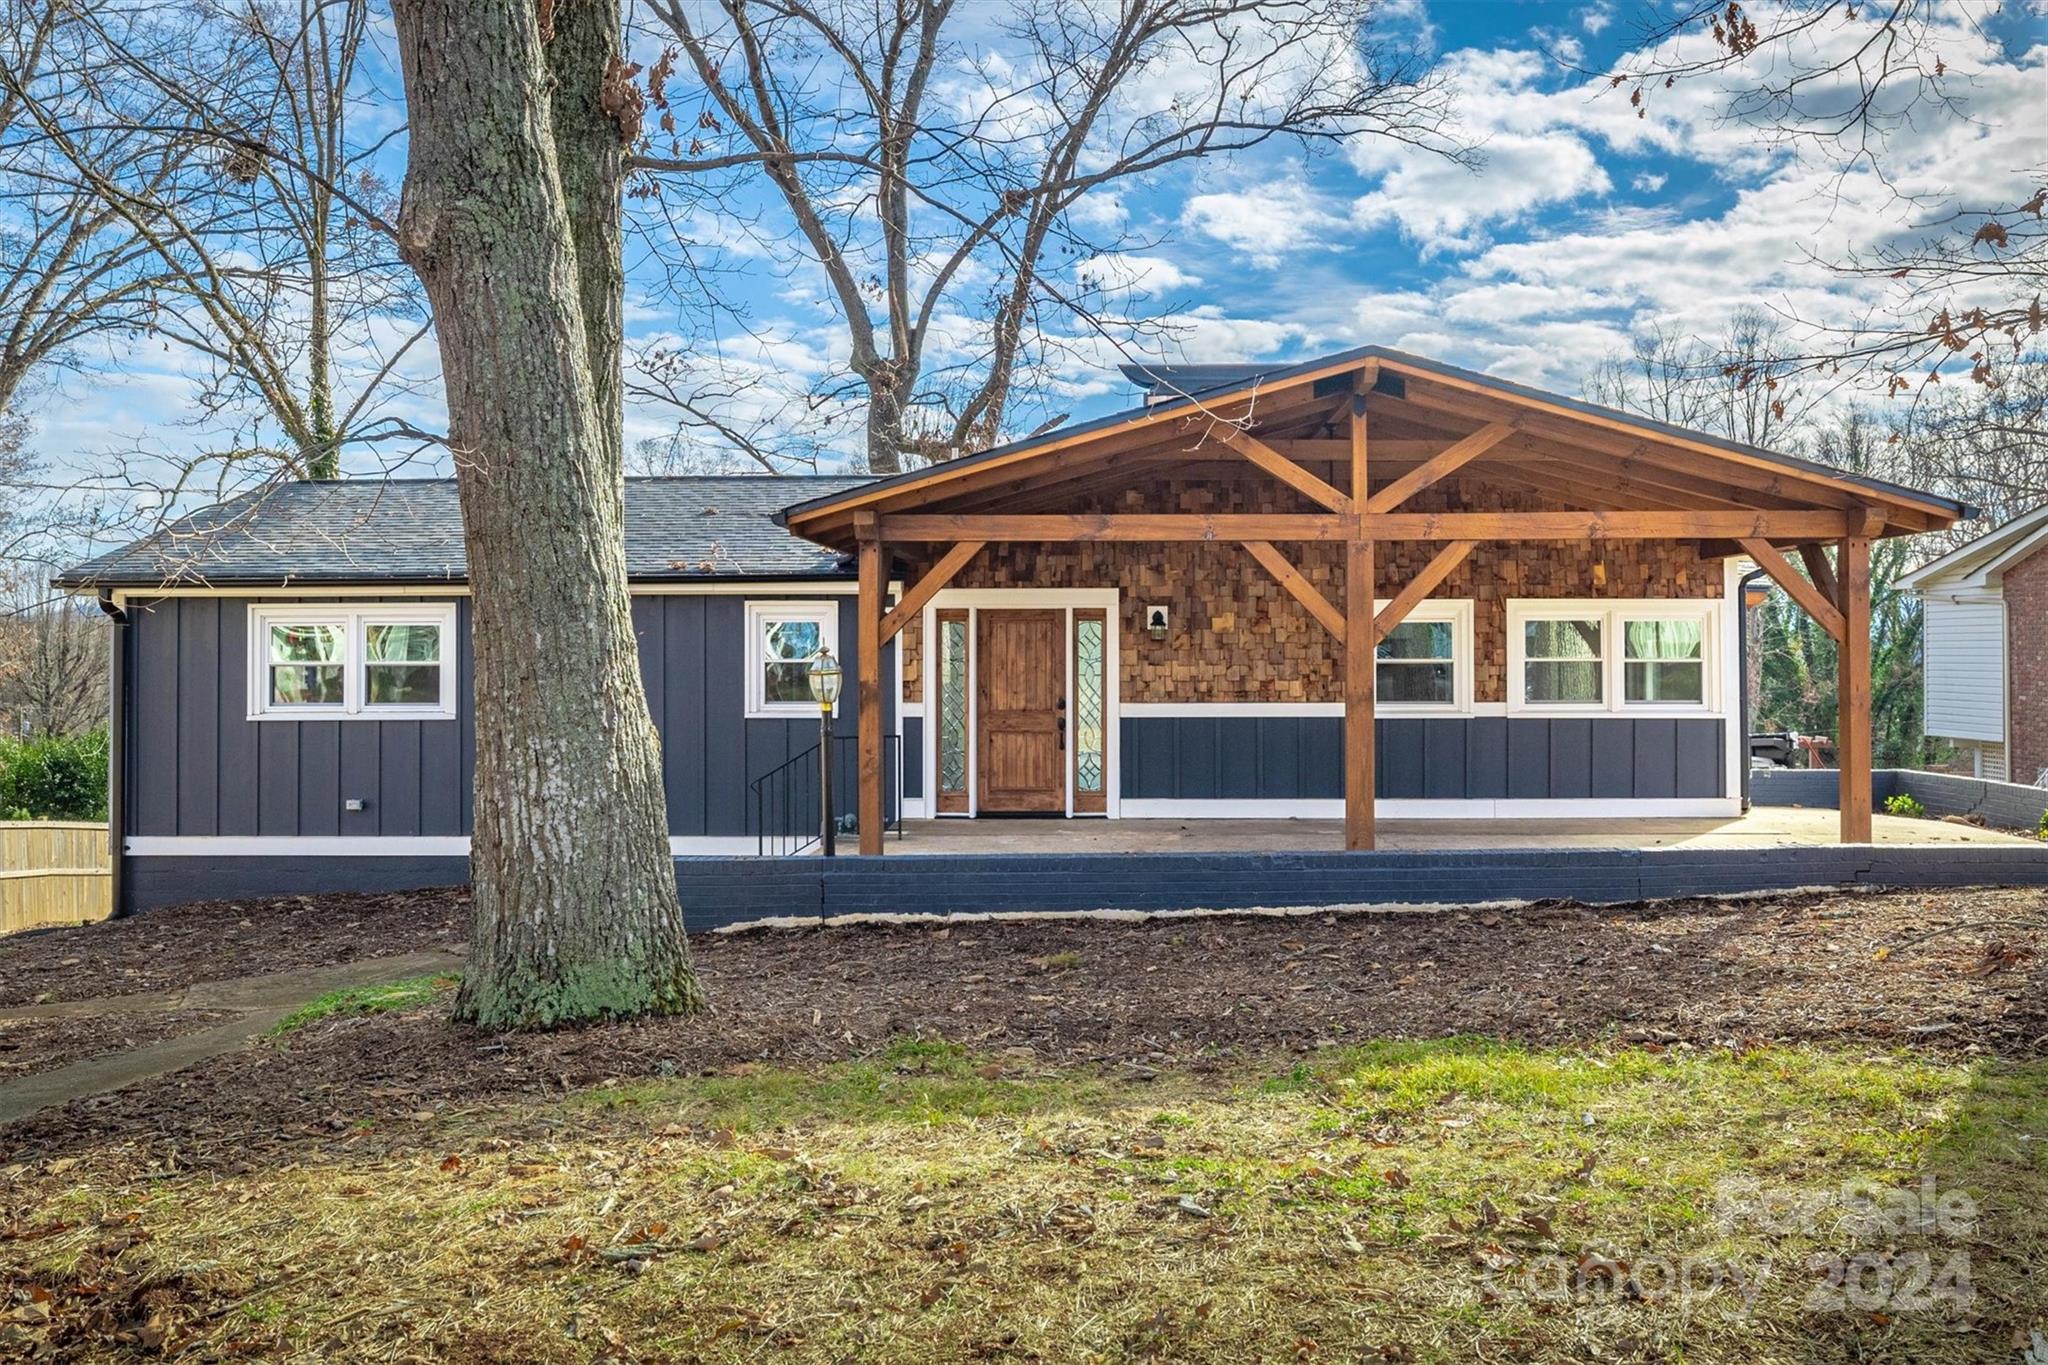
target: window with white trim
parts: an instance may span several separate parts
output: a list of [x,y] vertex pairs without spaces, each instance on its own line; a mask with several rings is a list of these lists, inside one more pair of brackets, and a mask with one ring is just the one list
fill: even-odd
[[[828,649],[843,662],[838,645],[838,604],[827,601],[759,601],[747,603],[747,714],[754,719],[798,715],[817,716],[818,706],[811,694],[808,677],[809,665],[820,649]],[[844,676],[843,685],[852,683],[850,675]]]
[[1711,711],[1717,704],[1718,621],[1724,604],[1718,600],[1584,601],[1512,601],[1507,604],[1511,710],[1654,712]]
[[1376,706],[1385,711],[1463,712],[1470,709],[1473,654],[1472,603],[1467,599],[1436,599],[1420,603],[1375,647]]
[[1705,623],[1696,616],[1676,617],[1627,616],[1622,619],[1624,703],[1672,703],[1703,704],[1705,697]]
[[255,604],[249,618],[250,677],[248,715],[252,719],[448,719],[456,715],[453,672],[456,608],[453,604],[368,603],[364,604]]
[[1522,700],[1529,705],[1602,706],[1604,699],[1606,620],[1601,614],[1533,618],[1522,622],[1521,635],[1523,649]]

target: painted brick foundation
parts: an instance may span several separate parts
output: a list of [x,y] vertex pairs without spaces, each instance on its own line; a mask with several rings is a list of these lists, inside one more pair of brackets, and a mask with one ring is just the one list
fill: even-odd
[[[2048,844],[1997,846],[1868,846],[1747,849],[1484,849],[1437,852],[1012,855],[921,855],[788,859],[678,858],[676,868],[688,925],[698,932],[764,919],[823,919],[846,915],[1138,911],[1356,905],[1458,905],[1561,898],[1596,904],[1822,886],[1924,888],[1982,885],[2048,885]],[[229,876],[239,897],[452,884],[462,880],[464,860],[242,858],[231,867],[198,868],[203,859],[131,859],[127,901],[131,909],[146,910],[190,899],[197,884],[216,897]]]
[[[1935,819],[1946,816],[1979,817],[1992,828],[2031,833],[2039,829],[2044,812],[2048,812],[2048,788],[1976,779],[1951,774],[1880,768],[1872,772],[1873,806],[1881,812],[1886,799],[1901,793],[1915,797]],[[1839,780],[1836,770],[1758,770],[1751,774],[1750,793],[1754,805],[1837,809],[1839,804]]]

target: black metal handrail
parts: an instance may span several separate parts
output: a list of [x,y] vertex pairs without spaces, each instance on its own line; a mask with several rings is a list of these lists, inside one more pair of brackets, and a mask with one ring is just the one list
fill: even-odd
[[[752,782],[757,850],[763,856],[794,856],[822,843],[823,813],[819,787],[821,772],[818,744],[813,744]],[[835,734],[832,781],[833,815],[841,834],[858,834],[858,736]],[[900,735],[883,736],[884,802],[884,830],[903,836],[901,752]]]

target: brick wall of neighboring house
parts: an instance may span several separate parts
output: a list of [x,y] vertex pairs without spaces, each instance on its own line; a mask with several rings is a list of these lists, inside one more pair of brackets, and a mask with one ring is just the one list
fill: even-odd
[[2009,781],[2031,785],[2048,765],[2048,552],[2038,550],[2004,570],[2003,587],[2007,623],[2008,725],[2010,736]]
[[[1209,701],[1342,702],[1341,649],[1319,623],[1237,545],[1186,543],[1159,545],[1113,544],[991,544],[952,581],[955,587],[1119,588],[1121,603],[1121,697],[1126,702]],[[1433,596],[1475,600],[1475,701],[1496,702],[1506,699],[1506,600],[1530,598],[1719,598],[1724,590],[1721,562],[1701,560],[1690,542],[1615,541],[1594,544],[1561,542],[1481,543]],[[1290,489],[1254,498],[1244,491],[1168,481],[1160,487],[1074,510],[1215,513],[1319,510],[1291,501]],[[1412,499],[1403,511],[1538,510],[1482,483],[1451,480]],[[1441,548],[1434,544],[1399,542],[1376,547],[1376,590],[1381,598],[1392,598]],[[1281,547],[1306,577],[1340,607],[1344,599],[1342,545],[1297,543]],[[921,696],[917,636],[905,629],[904,700]],[[1153,641],[1143,628],[1141,613],[1148,604],[1168,605],[1172,630],[1165,641]],[[945,547],[934,547],[918,557],[905,556],[904,580],[913,582]]]

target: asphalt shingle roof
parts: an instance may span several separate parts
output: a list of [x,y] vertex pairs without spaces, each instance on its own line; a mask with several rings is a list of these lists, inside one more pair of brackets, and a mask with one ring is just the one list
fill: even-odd
[[[462,582],[467,573],[455,482],[440,480],[357,480],[276,485],[195,512],[134,543],[74,566],[55,580],[63,587],[323,583]],[[848,577],[852,571],[839,554],[793,536],[773,521],[774,513],[791,503],[839,492],[869,481],[859,476],[707,476],[628,479],[626,492],[628,574],[635,579]]]

